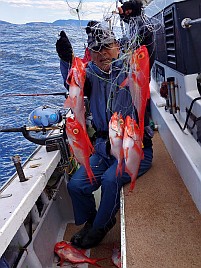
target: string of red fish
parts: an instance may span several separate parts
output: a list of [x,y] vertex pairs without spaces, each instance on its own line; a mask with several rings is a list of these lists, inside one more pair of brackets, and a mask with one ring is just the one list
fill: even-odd
[[[141,160],[143,157],[142,143],[144,132],[144,117],[147,100],[150,96],[149,85],[149,57],[148,52],[145,46],[142,46],[133,52],[130,59],[130,67],[128,76],[125,81],[121,84],[121,87],[128,86],[132,97],[132,101],[136,108],[138,113],[139,122],[139,126],[134,119],[129,116],[124,120],[121,114],[114,113],[109,123],[109,136],[111,147],[111,154],[117,159],[118,163],[116,172],[116,176],[122,175],[123,171],[123,160],[125,160],[125,172],[127,172],[131,178],[130,190],[131,192],[134,188]],[[74,117],[66,117],[66,131],[71,148],[76,159],[79,163],[85,167],[89,179],[92,184],[95,178],[89,163],[89,158],[94,150],[87,133],[85,117],[84,96],[84,85],[86,76],[85,65],[79,57],[74,57],[71,69],[68,75],[67,82],[69,85],[69,96],[64,105],[72,110]]]

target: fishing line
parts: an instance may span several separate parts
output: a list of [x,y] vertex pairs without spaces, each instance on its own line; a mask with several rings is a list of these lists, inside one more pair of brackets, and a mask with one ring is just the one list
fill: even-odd
[[66,0],[66,2],[69,8],[70,8],[70,12],[73,16],[74,15],[76,14],[78,18],[79,22],[79,25],[81,32],[82,39],[84,44],[84,48],[86,48],[86,46],[84,40],[85,40],[84,37],[82,29],[82,27],[80,15],[80,11],[82,7],[82,0],[80,0],[77,6],[78,7],[73,7],[69,4],[68,0]]
[[[81,10],[82,0],[80,0],[77,6],[78,7],[73,7],[69,4],[68,0],[66,0],[66,2],[71,11],[75,10],[76,13],[73,13],[76,14],[79,12],[79,7]],[[72,14],[72,15],[73,15],[73,14]]]

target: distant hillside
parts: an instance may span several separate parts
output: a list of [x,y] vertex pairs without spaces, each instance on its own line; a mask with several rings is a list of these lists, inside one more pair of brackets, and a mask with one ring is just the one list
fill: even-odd
[[[79,21],[79,20],[70,19],[68,20],[57,20],[52,23],[44,22],[32,22],[26,23],[26,25],[35,26],[33,25],[47,26],[49,25],[60,26],[75,25],[80,26],[80,22],[81,24],[81,26],[86,26],[88,22],[88,20],[83,20]],[[5,21],[1,21],[0,19],[0,25],[7,24],[13,24]]]
[[83,26],[86,26],[88,22],[88,20],[82,20],[78,21],[80,20],[68,19],[70,20],[57,20],[52,23],[53,25],[58,26],[73,25],[71,24],[76,25],[78,25],[79,26],[81,22],[82,27]]
[[0,20],[0,24],[11,24],[11,23],[4,21]]
[[26,25],[33,26],[37,25],[44,26],[52,25],[52,23],[42,22],[28,22],[30,23],[26,23]]

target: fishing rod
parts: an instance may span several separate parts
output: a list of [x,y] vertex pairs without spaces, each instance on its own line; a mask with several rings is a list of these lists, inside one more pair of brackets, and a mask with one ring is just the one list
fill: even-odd
[[18,97],[31,96],[65,96],[63,97],[67,98],[69,94],[66,92],[56,92],[54,93],[38,93],[28,94],[24,93],[26,94],[22,93],[11,93],[0,95],[0,98],[7,97],[16,97],[20,96]]
[[59,138],[63,137],[63,133],[57,135],[41,138],[37,138],[30,135],[30,132],[38,132],[42,131],[44,135],[47,131],[54,130],[63,130],[63,127],[59,126],[37,127],[39,126],[27,127],[26,125],[22,127],[12,128],[2,128],[1,127],[0,132],[10,133],[11,132],[18,132],[22,133],[25,138],[31,142],[32,142],[38,145],[46,145],[46,143],[50,140],[58,139]]
[[25,129],[25,131],[29,131],[42,132],[40,131],[46,132],[52,130],[57,130],[57,129],[61,130],[62,128],[61,126],[57,126],[45,127],[40,127],[36,126],[28,127],[26,125],[22,127],[12,128],[3,128],[5,127],[0,128],[0,132],[23,132]]

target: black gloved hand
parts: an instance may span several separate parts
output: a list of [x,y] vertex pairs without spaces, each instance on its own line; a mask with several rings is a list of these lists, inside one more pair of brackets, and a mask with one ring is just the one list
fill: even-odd
[[60,38],[57,40],[56,45],[56,50],[57,52],[59,57],[63,60],[67,62],[72,62],[72,58],[73,52],[72,46],[65,32],[63,31],[61,31],[60,34]]

